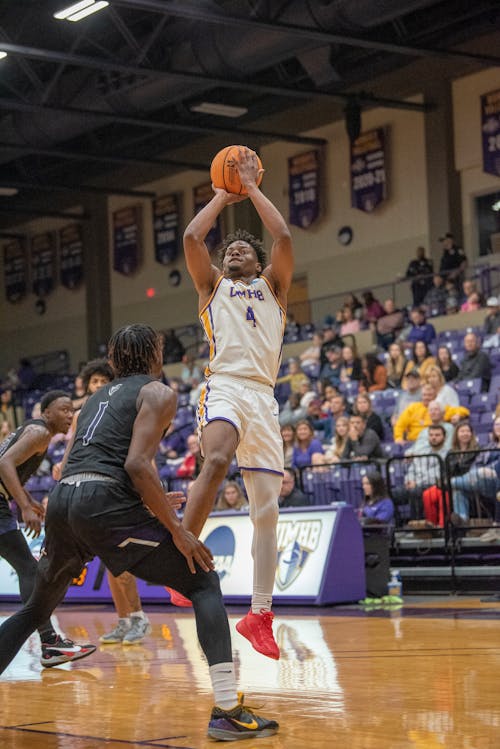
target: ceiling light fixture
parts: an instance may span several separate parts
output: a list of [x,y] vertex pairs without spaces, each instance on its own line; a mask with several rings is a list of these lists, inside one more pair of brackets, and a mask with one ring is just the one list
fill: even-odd
[[76,22],[108,6],[109,2],[106,0],[82,0],[54,14],[54,18],[61,20],[66,20]]
[[500,212],[500,200],[499,200],[494,203],[493,203],[491,207],[493,211],[498,212]]
[[0,186],[0,196],[11,196],[15,195],[20,191],[16,188],[6,187]]
[[2,59],[6,57],[7,57],[7,53],[4,51],[0,51],[0,59]]
[[207,102],[206,101],[193,105],[189,108],[194,112],[199,112],[205,114],[212,114],[214,115],[232,118],[240,117],[248,112],[247,108],[243,107],[227,105],[215,102]]

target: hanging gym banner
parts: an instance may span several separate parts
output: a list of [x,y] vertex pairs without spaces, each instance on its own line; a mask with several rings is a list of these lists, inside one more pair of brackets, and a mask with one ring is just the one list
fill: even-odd
[[142,260],[142,206],[137,205],[121,209],[113,212],[113,269],[118,272],[126,276],[133,276],[139,268]]
[[35,295],[39,297],[43,297],[49,294],[54,290],[56,282],[56,233],[51,231],[36,235],[31,238],[31,264],[32,290]]
[[62,286],[71,290],[76,289],[80,286],[83,281],[84,274],[83,257],[83,243],[82,228],[80,224],[75,223],[66,226],[60,229],[59,234],[60,279]]
[[20,237],[4,245],[4,283],[5,295],[8,302],[15,303],[23,299],[27,292],[28,282],[28,273],[26,245],[26,241],[24,237]]
[[481,95],[481,122],[482,134],[483,168],[484,172],[500,177],[500,90]]
[[320,217],[320,150],[313,150],[308,152],[293,156],[288,159],[289,190],[289,223],[301,228],[306,229]]
[[[194,211],[195,215],[210,202],[214,195],[211,183],[205,183],[194,188],[193,193]],[[210,252],[212,252],[222,243],[223,226],[220,214],[205,238],[205,242]]]
[[386,136],[384,128],[378,128],[361,134],[350,146],[351,196],[351,207],[367,212],[371,212],[387,198],[386,165]]
[[153,202],[153,220],[155,251],[155,260],[162,265],[167,265],[173,261],[178,257],[180,246],[180,230],[179,197],[177,194],[171,194],[159,198]]

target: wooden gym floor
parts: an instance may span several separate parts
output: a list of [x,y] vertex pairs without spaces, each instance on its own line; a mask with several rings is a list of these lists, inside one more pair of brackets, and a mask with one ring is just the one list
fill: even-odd
[[[500,603],[481,603],[478,598],[409,598],[402,609],[363,611],[356,606],[322,608],[276,608],[275,630],[283,653],[278,663],[257,654],[233,627],[244,609],[228,606],[238,678],[250,705],[262,705],[261,713],[279,720],[282,729],[274,738],[242,741],[244,749],[468,749],[498,749],[500,745]],[[154,629],[141,646],[103,645],[88,659],[51,669],[40,668],[38,638],[33,636],[0,679],[0,749],[129,749],[152,746],[161,749],[202,749],[217,745],[204,737],[212,702],[208,672],[198,645],[192,612],[168,606],[145,606]],[[115,626],[113,607],[62,605],[57,611],[57,623],[73,640],[98,642],[99,635]],[[0,603],[0,621],[13,608]]]

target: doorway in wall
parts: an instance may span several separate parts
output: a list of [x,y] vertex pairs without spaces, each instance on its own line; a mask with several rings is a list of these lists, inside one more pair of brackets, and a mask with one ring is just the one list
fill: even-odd
[[500,253],[500,190],[489,194],[480,196],[475,198],[476,215],[479,239],[479,255],[482,256],[490,254]]
[[309,297],[307,276],[306,274],[294,277],[288,295],[288,306],[287,310],[289,319],[291,318],[300,325],[303,325],[311,322],[311,306]]

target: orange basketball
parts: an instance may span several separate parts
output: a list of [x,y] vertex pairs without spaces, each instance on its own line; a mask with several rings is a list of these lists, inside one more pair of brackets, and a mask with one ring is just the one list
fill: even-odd
[[[236,165],[238,161],[238,149],[243,148],[250,150],[245,146],[231,145],[223,149],[217,153],[212,161],[210,169],[210,175],[212,183],[216,187],[237,195],[244,195],[248,193],[241,183]],[[260,173],[256,181],[258,186],[262,182],[263,173]],[[257,159],[260,170],[262,167],[262,162],[257,155]]]

